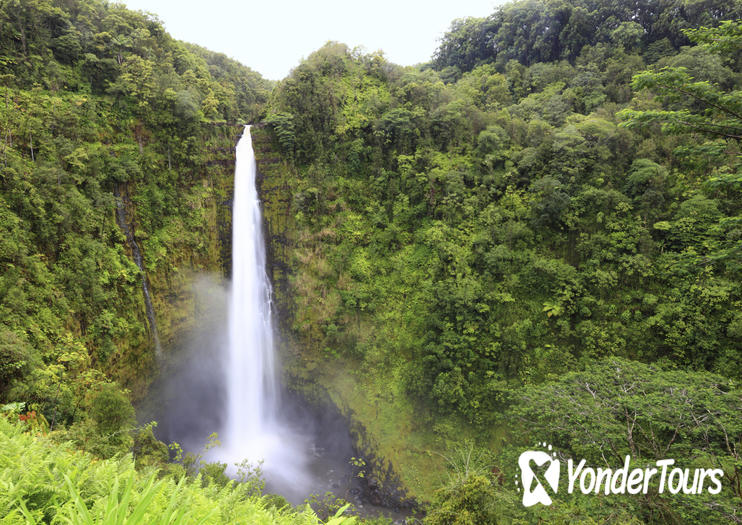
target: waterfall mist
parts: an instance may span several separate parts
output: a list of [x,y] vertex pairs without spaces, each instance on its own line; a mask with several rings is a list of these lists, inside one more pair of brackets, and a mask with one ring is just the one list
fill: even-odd
[[184,449],[195,453],[199,452],[207,441],[209,435],[222,427],[224,419],[223,408],[226,402],[226,391],[223,378],[224,364],[223,348],[227,345],[226,324],[228,290],[221,276],[204,274],[196,277],[191,291],[194,303],[194,327],[167,354],[174,356],[162,364],[159,377],[150,387],[148,397],[138,409],[139,418],[144,423],[154,419],[159,423],[155,434],[165,442],[178,441]]

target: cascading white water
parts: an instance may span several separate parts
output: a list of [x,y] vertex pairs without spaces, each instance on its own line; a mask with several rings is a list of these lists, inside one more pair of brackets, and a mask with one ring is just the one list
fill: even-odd
[[237,144],[232,217],[232,281],[228,309],[228,341],[225,363],[225,373],[227,400],[225,421],[220,435],[222,446],[209,455],[211,459],[229,462],[228,472],[235,474],[234,465],[246,460],[254,464],[263,460],[263,470],[269,483],[285,487],[297,484],[306,484],[306,443],[277,416],[279,393],[274,352],[273,329],[271,315],[271,286],[266,271],[266,258],[259,198],[256,185],[256,164],[249,125]]
[[262,231],[260,203],[256,187],[256,163],[251,139],[250,126],[246,126],[243,134],[237,145],[232,218],[232,287],[228,315],[228,343],[227,376],[228,411],[223,437],[226,445],[232,449],[237,448],[239,443],[253,442],[260,439],[270,422],[274,420],[277,394],[273,342],[273,330],[271,318],[271,285],[266,273],[265,246]]

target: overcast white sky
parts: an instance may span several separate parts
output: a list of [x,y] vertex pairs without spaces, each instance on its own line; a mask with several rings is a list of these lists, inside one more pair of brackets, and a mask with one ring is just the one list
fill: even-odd
[[470,16],[482,17],[491,14],[502,0],[380,0],[359,2],[350,0],[121,0],[128,8],[156,13],[174,38],[195,43],[212,50],[224,53],[261,73],[264,77],[275,80],[282,78],[305,57],[329,40],[344,42],[351,47],[362,46],[368,51],[382,50],[390,61],[403,65],[411,65],[429,60],[437,46],[438,41],[454,19]]

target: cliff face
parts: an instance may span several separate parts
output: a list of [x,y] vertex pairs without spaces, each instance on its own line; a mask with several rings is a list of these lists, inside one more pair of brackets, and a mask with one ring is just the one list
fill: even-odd
[[[153,323],[148,322],[146,299],[140,288],[136,301],[140,307],[137,316],[141,327],[149,327],[149,335],[121,342],[120,354],[127,361],[124,366],[114,366],[111,373],[125,386],[130,388],[135,399],[142,397],[152,377],[155,337],[159,339],[164,360],[172,359],[175,350],[193,327],[197,318],[194,289],[196,276],[206,273],[223,278],[229,276],[231,255],[231,206],[235,157],[234,147],[242,132],[242,126],[204,126],[200,140],[203,145],[204,161],[187,175],[179,178],[182,183],[180,205],[188,208],[190,219],[188,224],[178,224],[173,229],[173,238],[185,227],[200,240],[197,245],[175,242],[165,247],[151,238],[149,233],[139,227],[142,210],[137,205],[136,195],[141,191],[135,184],[125,184],[122,190],[126,221],[133,241],[142,248],[141,262],[149,287],[156,330],[156,337],[152,332]],[[130,242],[125,245],[125,251],[132,260],[136,259]]]
[[[263,207],[269,265],[280,332],[279,345],[285,384],[313,404],[321,407],[330,404],[345,417],[354,442],[357,456],[363,459],[366,498],[373,503],[394,507],[417,508],[416,499],[428,499],[432,493],[430,479],[424,474],[438,471],[440,465],[426,452],[408,447],[410,436],[410,419],[415,417],[413,413],[388,400],[389,392],[383,392],[384,386],[375,383],[356,369],[356,364],[327,355],[307,327],[306,315],[297,315],[300,308],[306,313],[307,306],[303,304],[297,274],[306,246],[322,240],[304,238],[296,222],[293,202],[298,174],[295,167],[279,154],[280,148],[267,128],[259,126],[251,128],[258,169],[258,185]],[[427,448],[433,444],[417,442]],[[309,306],[322,309],[322,305]]]
[[163,345],[170,346],[194,323],[192,284],[196,272],[209,272],[228,276],[231,265],[231,206],[235,158],[234,147],[242,131],[240,126],[224,126],[207,130],[205,140],[206,160],[186,185],[191,195],[186,205],[195,210],[200,210],[200,221],[193,225],[203,241],[195,252],[175,250],[168,254],[167,262],[160,265],[150,276],[154,294],[155,310],[158,314],[158,326]]
[[291,181],[296,179],[293,167],[282,158],[274,146],[270,133],[263,126],[253,126],[251,130],[258,169],[258,188],[263,206],[264,224],[267,242],[268,262],[280,321],[287,330],[291,326],[286,324],[292,315],[290,296],[290,274],[292,250],[296,242],[297,231],[291,207],[292,193]]

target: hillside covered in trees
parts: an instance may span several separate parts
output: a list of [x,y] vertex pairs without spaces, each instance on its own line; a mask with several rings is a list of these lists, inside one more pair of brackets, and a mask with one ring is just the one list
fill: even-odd
[[[157,370],[159,342],[166,360],[192,318],[193,300],[187,290],[198,272],[228,272],[229,201],[236,123],[260,122],[258,163],[287,384],[308,396],[321,389],[362,429],[364,444],[381,458],[374,480],[383,485],[386,466],[425,510],[427,525],[537,522],[726,523],[742,521],[742,64],[742,4],[737,0],[590,1],[528,0],[508,3],[486,18],[455,20],[428,64],[406,68],[330,41],[275,85],[227,57],[172,39],[154,17],[96,0],[0,0],[0,405],[12,424],[0,422],[0,435],[16,453],[0,458],[0,478],[26,487],[0,500],[0,509],[21,523],[46,522],[118,504],[99,489],[77,487],[81,474],[62,475],[78,459],[66,448],[42,460],[62,466],[21,482],[12,477],[24,447],[46,447],[20,432],[20,426],[106,459],[133,451],[140,473],[124,458],[109,459],[88,476],[101,482],[109,468],[135,495],[130,507],[151,496],[158,516],[171,516],[166,498],[195,500],[192,516],[206,515],[212,504],[240,505],[266,522],[316,522],[315,516],[285,509],[247,488],[226,487],[222,466],[204,466],[199,483],[177,479],[194,468],[174,466],[150,427],[136,429],[131,401],[143,398]],[[551,506],[522,507],[516,486],[517,456],[537,441],[551,444],[562,459],[586,459],[595,466],[620,467],[627,454],[637,466],[669,457],[685,468],[722,468],[722,493],[597,496],[559,494]],[[147,469],[156,467],[165,479],[153,488]]]
[[[447,523],[476,497],[482,514],[460,523],[485,523],[519,500],[513,487],[514,452],[539,440],[602,465],[620,464],[624,455],[724,465],[729,481],[724,504],[666,497],[607,499],[597,509],[558,501],[540,515],[545,520],[581,516],[675,522],[739,519],[740,402],[742,245],[740,168],[742,34],[739,3],[529,1],[508,4],[488,18],[455,21],[430,64],[417,68],[399,68],[376,54],[362,54],[332,42],[312,55],[272,90],[266,119],[292,171],[288,226],[278,212],[272,221],[293,250],[276,247],[284,262],[286,310],[301,353],[296,375],[319,374],[362,420],[415,493],[429,495],[440,482],[432,473],[444,461],[425,452],[432,449],[451,458],[467,436],[477,453],[496,455],[483,462],[505,472],[503,488],[492,475],[464,480],[436,496],[443,509],[430,515],[433,523]],[[513,497],[498,507],[497,498]]]

